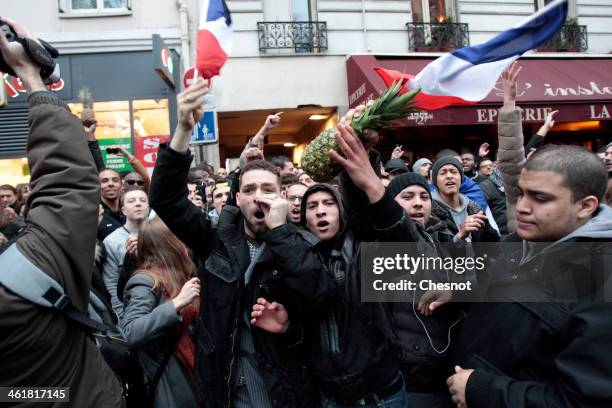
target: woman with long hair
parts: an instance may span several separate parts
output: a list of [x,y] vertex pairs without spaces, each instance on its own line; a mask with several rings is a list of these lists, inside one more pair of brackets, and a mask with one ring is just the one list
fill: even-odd
[[199,279],[194,277],[196,269],[189,256],[186,246],[176,238],[159,218],[156,217],[149,221],[145,221],[139,231],[137,250],[138,266],[126,285],[124,293],[124,314],[120,324],[127,337],[129,348],[137,353],[138,359],[143,369],[144,381],[149,393],[149,403],[154,399],[154,407],[198,407],[198,400],[194,384],[194,371],[195,347],[191,330],[198,318],[200,285]]

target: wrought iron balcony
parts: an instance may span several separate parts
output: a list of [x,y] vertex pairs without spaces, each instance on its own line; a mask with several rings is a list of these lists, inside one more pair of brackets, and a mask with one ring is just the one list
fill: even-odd
[[587,29],[585,25],[567,24],[562,26],[561,30],[551,39],[538,48],[539,51],[573,52],[585,52],[588,48],[588,40]]
[[469,46],[469,29],[467,23],[453,23],[449,22],[433,23],[414,22],[406,24],[408,30],[410,51],[447,51],[458,48]]
[[260,51],[287,49],[291,49],[298,53],[309,53],[326,51],[328,49],[327,28],[326,22],[315,22],[311,21],[303,22],[258,22],[259,46]]

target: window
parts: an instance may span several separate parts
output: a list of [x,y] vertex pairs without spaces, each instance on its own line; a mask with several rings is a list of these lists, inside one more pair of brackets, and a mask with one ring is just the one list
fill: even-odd
[[448,11],[447,7],[449,7],[446,0],[411,0],[413,18],[413,22],[423,22],[427,23],[442,22],[447,18]]
[[69,15],[85,16],[89,15],[93,16],[100,15],[106,15],[129,14],[131,9],[131,0],[59,0],[59,4],[60,12]]
[[[568,17],[576,17],[576,0],[569,0],[568,3]],[[534,2],[535,10],[539,10],[543,8],[554,0],[534,0]]]

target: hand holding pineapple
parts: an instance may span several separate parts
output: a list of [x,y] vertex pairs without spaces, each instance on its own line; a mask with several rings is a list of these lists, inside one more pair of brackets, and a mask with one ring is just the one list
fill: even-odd
[[[421,91],[417,89],[403,94],[401,82],[394,83],[394,84],[369,106],[362,110],[360,116],[350,110],[344,125],[350,116],[350,124],[359,138],[363,140],[367,149],[372,146],[379,140],[377,131],[389,125],[391,121],[404,117],[413,111],[413,99]],[[339,153],[339,147],[335,138],[336,129],[326,129],[305,148],[301,161],[302,167],[315,181],[324,182],[331,180],[340,172],[341,168],[330,156],[330,149]]]
[[344,169],[357,187],[366,193],[370,202],[373,203],[379,201],[384,194],[385,189],[381,181],[378,177],[370,162],[368,152],[362,141],[361,141],[352,127],[347,125],[341,125],[335,135],[335,140],[343,155],[333,150],[329,152],[331,158]]

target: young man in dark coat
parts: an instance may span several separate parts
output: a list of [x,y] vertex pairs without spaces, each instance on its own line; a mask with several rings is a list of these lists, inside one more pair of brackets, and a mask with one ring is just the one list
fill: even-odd
[[[280,195],[280,178],[277,170],[271,163],[260,160],[249,163],[241,170],[236,200],[238,207],[228,204],[223,209],[217,228],[213,229],[210,221],[188,200],[187,181],[192,156],[187,149],[192,128],[202,115],[200,98],[209,91],[204,80],[196,80],[193,85],[178,96],[179,123],[171,143],[161,146],[151,184],[150,204],[174,234],[192,250],[204,266],[200,272],[201,288],[200,317],[196,333],[196,372],[199,389],[207,407],[312,407],[318,403],[310,383],[309,369],[301,345],[305,332],[299,314],[310,306],[333,296],[335,288],[331,279],[321,279],[321,264],[301,262],[299,270],[281,268],[275,257],[274,248],[296,239],[297,233],[293,225],[285,225],[269,230],[270,219],[264,212],[274,201],[286,202]],[[283,333],[273,334],[250,324],[252,307],[262,296],[271,302],[281,302],[294,317],[288,326],[276,321],[267,322],[281,325]],[[300,289],[300,295],[288,297],[288,283]],[[292,249],[292,255],[299,259],[303,255]],[[266,326],[267,313],[262,324]],[[305,253],[311,249],[304,246]],[[286,212],[281,224],[285,222]]]
[[[459,334],[451,359],[455,373],[447,380],[453,402],[460,408],[535,407],[612,407],[612,360],[608,348],[612,341],[612,305],[608,304],[610,294],[609,279],[612,268],[612,210],[601,203],[606,187],[607,174],[601,160],[582,148],[571,146],[550,146],[536,151],[528,160],[521,172],[518,187],[520,192],[516,208],[518,223],[517,232],[506,239],[505,254],[491,265],[487,292],[490,299],[499,303],[479,303],[472,306]],[[507,246],[514,241],[518,246]]]

